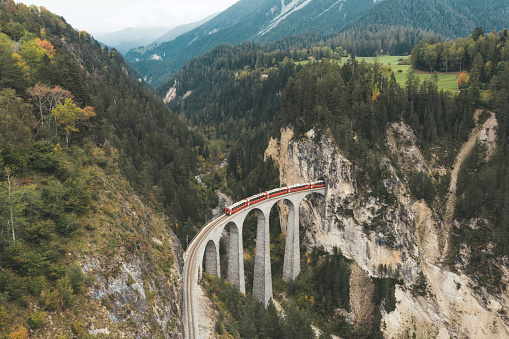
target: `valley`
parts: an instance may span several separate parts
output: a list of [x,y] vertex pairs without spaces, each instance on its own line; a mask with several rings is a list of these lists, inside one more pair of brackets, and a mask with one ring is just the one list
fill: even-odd
[[349,0],[238,1],[229,9],[167,35],[173,40],[121,53],[69,25],[64,18],[43,8],[7,0],[0,2],[0,320],[1,338],[253,338],[509,338],[509,220],[509,143],[509,31],[503,27],[509,8],[502,2],[449,1]]

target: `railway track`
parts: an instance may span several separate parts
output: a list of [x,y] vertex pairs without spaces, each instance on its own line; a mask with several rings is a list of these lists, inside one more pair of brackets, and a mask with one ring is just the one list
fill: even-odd
[[209,223],[198,233],[189,246],[185,253],[184,260],[184,293],[185,337],[189,339],[199,338],[198,333],[198,325],[195,318],[198,311],[196,303],[196,296],[195,289],[198,287],[199,249],[203,241],[207,241],[212,232],[214,231],[216,226],[223,223],[228,218],[225,214]]

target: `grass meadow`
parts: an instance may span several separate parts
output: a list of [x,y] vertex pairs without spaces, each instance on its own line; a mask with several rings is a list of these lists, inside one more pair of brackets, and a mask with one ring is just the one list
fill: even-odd
[[[378,62],[385,65],[390,66],[395,75],[396,81],[400,84],[404,85],[406,74],[411,70],[411,65],[400,65],[400,60],[408,58],[410,56],[378,56]],[[445,90],[457,91],[457,79],[460,72],[447,72],[449,73],[438,72],[438,87]],[[425,79],[431,78],[432,74],[431,72],[416,71],[415,73],[422,82]],[[374,57],[357,57],[358,62],[364,61],[368,63],[374,63],[376,58]],[[343,64],[347,62],[348,58],[344,57],[338,63]],[[297,62],[302,65],[307,63],[310,61]]]

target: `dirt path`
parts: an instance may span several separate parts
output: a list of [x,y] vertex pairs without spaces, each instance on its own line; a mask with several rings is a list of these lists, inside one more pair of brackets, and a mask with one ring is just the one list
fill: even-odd
[[199,333],[199,338],[216,338],[217,336],[215,330],[215,320],[217,319],[218,315],[212,303],[206,294],[202,286],[196,286],[198,298],[198,303],[200,306],[198,311]]
[[462,164],[466,158],[471,152],[476,142],[483,131],[494,131],[498,125],[495,114],[491,112],[491,117],[486,120],[482,126],[477,125],[478,116],[484,111],[479,108],[474,114],[477,126],[473,129],[467,142],[462,147],[456,158],[451,174],[451,178],[446,205],[446,211],[444,217],[444,224],[446,232],[444,237],[445,241],[444,248],[442,252],[441,260],[443,263],[448,252],[448,246],[451,224],[456,203],[457,179]]

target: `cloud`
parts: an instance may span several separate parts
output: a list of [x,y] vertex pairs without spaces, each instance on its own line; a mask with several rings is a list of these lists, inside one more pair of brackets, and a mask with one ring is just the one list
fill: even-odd
[[64,0],[31,0],[35,5],[47,7],[51,11],[62,16],[72,25],[76,28],[88,31],[92,33],[115,31],[128,27],[151,26],[166,26],[171,27],[200,20],[214,13],[222,11],[239,0],[131,0],[90,0],[83,2]]

